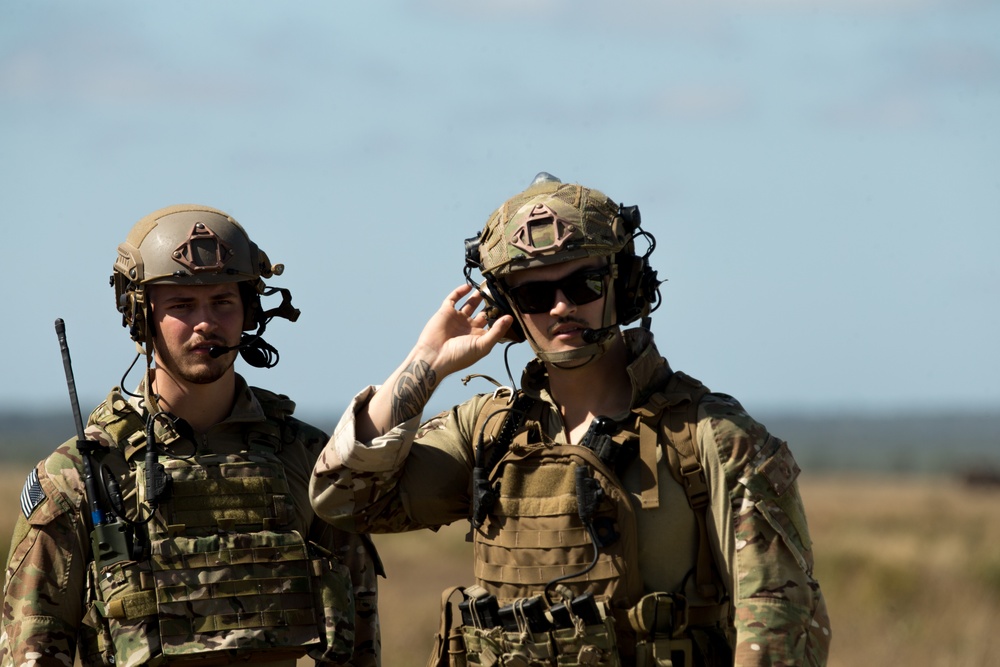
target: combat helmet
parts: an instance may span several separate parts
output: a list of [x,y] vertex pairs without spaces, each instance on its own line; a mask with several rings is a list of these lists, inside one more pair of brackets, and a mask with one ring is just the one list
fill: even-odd
[[[479,286],[487,302],[487,316],[491,321],[504,314],[512,314],[516,321],[507,337],[518,342],[527,339],[520,315],[509,303],[505,278],[517,271],[590,257],[607,257],[615,300],[607,299],[602,328],[584,339],[589,344],[577,350],[556,354],[540,352],[533,340],[529,342],[542,359],[556,363],[595,357],[606,349],[617,327],[643,318],[648,327],[648,316],[659,304],[659,283],[647,260],[655,245],[655,239],[641,228],[641,218],[638,207],[618,204],[598,190],[562,181],[546,172],[540,172],[525,191],[513,196],[491,214],[479,236],[466,240],[466,275],[471,283],[471,269],[478,269],[485,281]],[[643,255],[636,255],[635,240],[640,236],[647,239],[649,246]]]
[[[244,305],[243,331],[258,328],[254,335],[244,334],[239,347],[241,354],[248,363],[260,367],[271,367],[277,363],[277,351],[260,338],[271,317],[278,316],[295,322],[300,312],[291,306],[290,292],[285,289],[267,287],[262,279],[283,274],[283,264],[272,264],[267,256],[249,237],[244,229],[234,218],[219,210],[203,205],[181,204],[160,209],[139,220],[130,231],[125,241],[119,245],[111,279],[115,291],[116,307],[122,315],[122,325],[128,328],[131,338],[148,351],[153,335],[149,322],[147,286],[155,284],[198,285],[238,283]],[[280,291],[283,300],[276,309],[262,311],[260,298]]]

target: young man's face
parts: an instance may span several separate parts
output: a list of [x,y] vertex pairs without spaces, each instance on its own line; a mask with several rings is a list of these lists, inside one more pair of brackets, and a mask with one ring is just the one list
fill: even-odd
[[603,318],[605,300],[609,298],[611,281],[606,258],[595,257],[579,259],[559,264],[513,272],[506,278],[511,304],[521,315],[526,332],[541,351],[557,352],[581,347],[585,345],[581,335],[586,328],[597,329],[605,325]]
[[238,344],[242,333],[243,307],[241,296],[236,282],[214,285],[152,285],[148,288],[152,315],[156,364],[176,379],[195,384],[208,384],[220,379],[232,368],[237,351],[230,351],[216,358],[210,357],[209,350],[214,346],[233,346]]

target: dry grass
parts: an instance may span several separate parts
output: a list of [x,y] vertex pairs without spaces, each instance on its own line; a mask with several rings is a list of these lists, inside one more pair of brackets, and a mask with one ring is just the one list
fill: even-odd
[[809,479],[802,485],[816,547],[818,574],[828,600],[835,634],[831,665],[913,665],[943,667],[1000,665],[1000,639],[996,638],[1000,620],[1000,489],[972,489],[949,479],[841,478]]
[[[816,550],[817,571],[828,601],[835,634],[829,667],[876,665],[1000,667],[1000,577],[1000,490],[968,489],[946,478],[811,477],[801,482]],[[456,524],[435,535],[427,532],[375,537],[390,577],[380,583],[385,667],[423,667],[437,623],[441,591],[448,586],[471,582],[471,554],[464,537],[468,527]],[[26,470],[6,470],[0,473],[0,499],[9,510],[0,515],[0,532],[4,550],[17,512],[17,500]]]

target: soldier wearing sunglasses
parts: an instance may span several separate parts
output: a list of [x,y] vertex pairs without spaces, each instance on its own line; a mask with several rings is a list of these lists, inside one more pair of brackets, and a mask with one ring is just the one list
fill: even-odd
[[[653,342],[649,317],[659,304],[659,280],[648,262],[656,241],[642,228],[638,207],[619,205],[597,190],[562,182],[544,172],[492,214],[480,234],[466,241],[466,283],[451,292],[425,326],[410,354],[382,386],[365,388],[353,399],[314,469],[310,490],[316,513],[344,529],[368,532],[398,532],[469,520],[476,563],[461,587],[460,616],[445,612],[430,665],[628,665],[648,666],[826,664],[831,630],[822,593],[813,573],[812,545],[797,482],[799,469],[787,445],[746,413],[739,402],[670,367]],[[492,388],[421,424],[422,412],[434,389],[447,377],[486,356],[499,341],[528,342],[535,354],[516,386]]]

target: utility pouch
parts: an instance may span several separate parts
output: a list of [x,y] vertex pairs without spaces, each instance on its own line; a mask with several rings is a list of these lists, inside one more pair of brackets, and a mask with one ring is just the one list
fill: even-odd
[[692,652],[692,643],[690,639],[664,639],[643,640],[637,643],[636,654],[636,667],[689,667],[693,665]]
[[556,651],[548,632],[538,633],[509,631],[502,634],[502,645],[503,651],[501,664],[505,667],[546,667],[550,665],[556,665]]
[[621,664],[616,644],[613,617],[609,615],[599,624],[556,629],[550,632],[559,660],[550,664],[562,667],[620,667]]
[[499,661],[504,653],[502,646],[502,627],[487,628],[478,628],[473,626],[463,625],[461,631],[466,653],[466,664],[470,667],[492,667],[504,664]]
[[454,624],[454,613],[451,603],[451,597],[457,592],[465,592],[461,586],[456,586],[447,589],[442,593],[440,625],[434,639],[434,645],[426,667],[466,667],[467,663],[465,649],[462,636],[462,626]]
[[629,612],[629,621],[637,635],[636,656],[636,667],[691,667],[693,663],[693,648],[691,639],[687,632],[689,618],[687,601],[683,596],[663,593],[653,593],[645,596]]
[[97,598],[93,603],[100,616],[100,624],[104,626],[98,636],[100,649],[114,656],[116,664],[122,667],[135,667],[151,663],[153,657],[161,654],[156,619],[156,604],[153,581],[148,564],[131,561],[118,561],[106,569],[100,570],[97,580]]
[[80,664],[95,667],[101,665],[115,665],[114,646],[107,626],[94,600],[90,599],[86,606],[86,612],[81,622],[79,633],[80,638],[77,644],[77,649],[80,660]]
[[308,655],[318,663],[329,661],[337,663],[345,663],[353,656],[354,647],[356,602],[354,596],[350,569],[316,544],[311,544],[317,555],[310,560],[313,578],[315,605],[322,614],[322,627],[326,627],[322,644],[309,650]]

